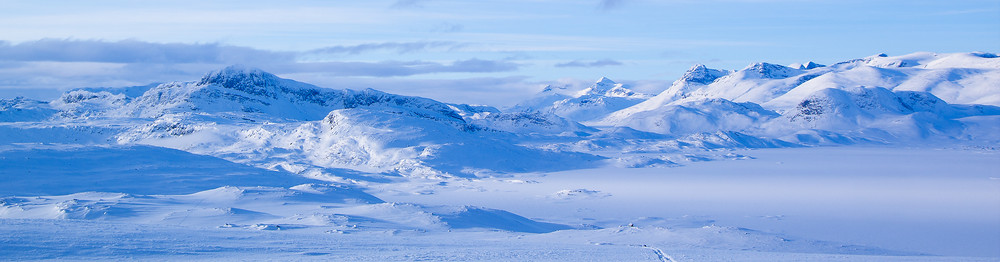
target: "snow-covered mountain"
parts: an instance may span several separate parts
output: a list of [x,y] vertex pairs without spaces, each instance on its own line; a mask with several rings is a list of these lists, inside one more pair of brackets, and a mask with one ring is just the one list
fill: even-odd
[[[533,113],[503,113],[493,107],[447,104],[425,98],[396,95],[373,90],[346,90],[328,89],[278,77],[258,69],[233,66],[207,74],[200,81],[168,83],[131,89],[83,89],[69,91],[53,102],[18,100],[5,101],[0,115],[12,121],[47,120],[49,130],[73,122],[68,128],[71,137],[103,136],[120,144],[142,144],[159,146],[221,157],[230,160],[276,170],[285,170],[310,176],[342,179],[343,169],[418,177],[469,176],[499,172],[522,172],[585,167],[602,158],[592,155],[573,152],[553,152],[516,145],[507,138],[524,134],[571,135],[592,129],[551,114]],[[29,142],[33,138],[14,136],[12,142]],[[96,135],[87,130],[100,128]],[[145,89],[140,94],[134,89]]]
[[534,111],[554,114],[573,121],[584,122],[599,119],[612,112],[623,109],[636,104],[648,98],[645,94],[638,93],[621,84],[615,82],[605,77],[600,79],[592,85],[576,92],[548,87],[538,94],[531,98],[513,107],[511,111]]
[[602,124],[613,126],[626,126],[645,131],[666,134],[686,134],[702,132],[711,132],[721,130],[744,130],[752,128],[778,116],[775,112],[767,110],[756,104],[748,102],[738,103],[719,98],[695,99],[680,100],[670,104],[649,110],[640,111],[630,114],[626,112],[617,112],[604,119]]
[[[998,141],[993,122],[1000,111],[991,100],[1000,95],[1000,58],[986,53],[937,54],[919,53],[895,57],[879,55],[823,66],[812,62],[792,67],[757,62],[739,70],[717,70],[697,64],[656,97],[640,94],[605,77],[581,90],[550,86],[536,96],[507,111],[488,106],[442,103],[431,99],[390,94],[374,90],[330,89],[282,78],[258,69],[234,66],[210,73],[198,80],[125,88],[90,88],[73,90],[50,102],[13,99],[0,101],[0,129],[9,134],[1,140],[14,143],[46,142],[142,144],[160,146],[219,157],[272,170],[284,170],[315,178],[358,180],[372,179],[348,174],[356,172],[422,177],[479,176],[508,172],[546,171],[594,166],[602,160],[588,150],[670,151],[691,147],[715,147],[695,140],[728,137],[711,134],[735,134],[752,137],[733,141],[765,141],[774,145],[866,143],[897,143],[930,139],[977,141]],[[609,132],[625,128],[636,132]],[[741,147],[741,142],[725,143]]]
[[[664,92],[633,106],[612,113],[593,124],[605,126],[626,126],[640,130],[665,134],[680,135],[700,132],[731,131],[745,132],[757,136],[787,139],[792,142],[815,141],[819,138],[804,134],[831,133],[862,140],[893,142],[912,139],[941,138],[978,139],[973,137],[987,133],[966,121],[1000,114],[998,110],[1000,90],[1000,58],[988,53],[966,53],[950,54],[917,53],[892,57],[883,54],[824,66],[811,62],[794,68],[766,63],[756,63],[737,71],[715,70],[696,65]],[[994,135],[984,139],[997,139]]]
[[464,124],[462,118],[445,104],[425,98],[411,97],[389,94],[370,89],[361,91],[328,89],[278,77],[258,69],[235,66],[231,66],[221,70],[209,73],[197,82],[178,82],[163,84],[152,88],[118,108],[107,111],[106,116],[121,117],[155,118],[169,114],[218,114],[223,113],[234,114],[255,119],[290,120],[303,120],[307,121],[323,119],[331,110],[364,107],[387,107],[404,108],[414,114],[460,126]]
[[689,69],[682,77],[677,80],[667,89],[649,100],[655,101],[674,100],[680,99],[685,97],[692,91],[696,90],[701,87],[712,83],[717,79],[733,72],[707,68],[706,66],[699,64]]
[[452,109],[456,110],[465,120],[472,124],[485,129],[508,132],[515,134],[529,135],[534,134],[563,135],[573,135],[588,132],[593,132],[597,130],[576,122],[565,119],[554,114],[536,111],[519,111],[503,112],[495,107],[487,106],[475,106],[462,104],[460,105],[452,104]]
[[0,99],[0,122],[27,122],[44,120],[51,117],[58,111],[54,109],[45,102],[28,99],[21,97],[17,97],[12,99]]

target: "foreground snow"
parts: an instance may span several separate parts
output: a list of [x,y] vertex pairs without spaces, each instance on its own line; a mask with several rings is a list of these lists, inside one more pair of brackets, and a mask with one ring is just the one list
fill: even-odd
[[[679,167],[639,168],[610,167],[573,171],[515,174],[500,178],[433,180],[378,184],[366,193],[351,188],[331,188],[315,184],[284,187],[223,187],[180,195],[142,195],[91,192],[57,196],[14,196],[1,199],[3,257],[13,259],[75,258],[86,259],[291,259],[386,260],[568,260],[597,261],[612,258],[631,261],[779,260],[880,261],[994,261],[1000,254],[1000,209],[1000,184],[995,176],[1000,152],[981,148],[914,148],[842,147],[751,150],[736,151],[745,159],[691,162]],[[10,164],[34,158],[20,148],[0,152]],[[56,188],[66,185],[54,182],[44,184]],[[106,156],[120,149],[104,148]]]
[[410,194],[415,188],[398,189],[404,185],[385,185],[386,192],[396,189],[398,193],[378,194],[382,199],[430,204],[471,204],[508,210],[526,216],[564,224],[586,224],[607,227],[632,223],[639,226],[694,227],[718,225],[743,227],[768,232],[784,234],[786,238],[819,239],[905,251],[942,255],[1000,256],[1000,188],[1000,153],[994,149],[966,148],[940,149],[936,148],[834,147],[830,148],[798,148],[739,151],[755,159],[697,162],[678,167],[629,169],[607,168],[540,174],[524,174],[516,177],[439,187],[429,187],[419,195]]
[[529,238],[514,234],[499,232],[420,233],[387,231],[355,234],[337,234],[301,231],[267,231],[219,228],[196,228],[167,225],[127,224],[80,220],[34,220],[0,219],[0,257],[12,260],[209,260],[213,261],[282,260],[391,261],[606,261],[610,259],[618,261],[833,261],[996,261],[989,258],[921,256],[884,256],[762,252],[754,251],[694,249],[663,251],[656,247],[628,244],[560,242],[566,240],[561,236],[541,235]]

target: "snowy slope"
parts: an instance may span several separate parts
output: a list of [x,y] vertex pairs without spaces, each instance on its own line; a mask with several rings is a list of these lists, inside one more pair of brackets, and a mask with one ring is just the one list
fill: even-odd
[[[997,137],[991,135],[980,125],[965,125],[962,118],[998,115],[995,99],[999,95],[1000,58],[988,53],[963,53],[951,54],[916,53],[892,57],[883,54],[824,66],[812,63],[790,67],[765,63],[755,63],[743,69],[731,72],[695,66],[665,91],[643,102],[610,114],[593,124],[604,126],[627,126],[638,130],[665,134],[680,135],[700,132],[735,131],[763,137],[787,139],[791,142],[810,143],[822,140],[848,143],[865,142],[891,143],[924,139],[949,139],[995,141]],[[696,101],[716,101],[710,103]]]
[[706,86],[687,93],[687,97],[712,98],[721,98],[737,102],[749,102],[760,103],[774,98],[815,76],[814,74],[808,74],[802,70],[766,63],[757,63],[749,65],[745,68],[719,78]]
[[[896,56],[879,55],[842,62],[829,66],[812,65],[795,68],[766,63],[756,63],[731,73],[722,70],[708,69],[700,65],[692,68],[670,88],[659,95],[660,105],[685,97],[722,98],[737,102],[768,103],[779,96],[799,94],[799,98],[821,89],[862,86],[881,87],[896,91],[923,91],[931,93],[950,103],[965,104],[984,104],[999,105],[991,98],[1000,92],[995,80],[1000,74],[1000,58],[993,54],[985,53],[960,53],[950,54],[916,53],[908,55]],[[647,104],[644,108],[655,107]]]
[[68,194],[87,191],[120,192],[139,194],[187,194],[223,186],[290,186],[316,181],[289,174],[260,169],[234,163],[213,157],[193,154],[182,151],[164,148],[144,146],[94,146],[13,144],[0,147],[0,158],[4,162],[2,170],[3,178],[7,182],[0,185],[0,195],[49,195]]
[[57,111],[50,106],[47,102],[32,100],[21,97],[17,97],[12,99],[0,99],[0,122],[26,122],[43,121],[53,116]]
[[516,112],[521,111],[538,111],[543,108],[551,106],[554,102],[572,98],[576,92],[571,92],[567,86],[556,86],[548,85],[543,88],[543,90],[531,97],[511,107],[508,111],[512,111]]
[[712,83],[718,79],[731,73],[732,72],[708,68],[704,65],[698,64],[689,69],[682,77],[672,83],[672,85],[664,91],[646,101],[642,101],[643,106],[638,106],[634,108],[646,108],[653,107],[689,96],[691,92]]
[[[599,157],[583,154],[552,152],[521,147],[502,140],[487,137],[492,133],[471,133],[437,121],[416,117],[399,117],[407,112],[382,109],[336,109],[321,121],[304,123],[287,133],[277,130],[268,134],[261,146],[253,144],[254,139],[246,138],[236,139],[236,144],[221,150],[241,153],[276,150],[302,155],[310,164],[323,167],[347,168],[378,173],[386,172],[409,176],[439,176],[444,175],[473,176],[483,172],[518,172],[559,169],[571,166],[587,166]],[[263,156],[274,155],[266,152],[258,152]]]
[[[258,69],[231,66],[205,75],[200,81],[178,82],[120,90],[104,89],[81,89],[68,92],[52,103],[36,103],[37,110],[58,110],[58,119],[30,124],[3,125],[16,135],[5,138],[13,142],[32,142],[45,140],[28,137],[21,130],[39,129],[44,131],[66,129],[73,142],[101,140],[87,134],[87,130],[98,129],[101,137],[123,144],[148,144],[215,156],[263,168],[286,170],[313,177],[338,180],[342,169],[416,177],[467,176],[508,172],[540,171],[587,167],[599,157],[578,153],[551,152],[519,146],[505,139],[516,134],[569,135],[594,130],[551,114],[531,113],[505,113],[488,106],[451,105],[424,98],[395,95],[369,89],[360,91],[328,89],[278,77]],[[16,101],[8,103],[19,119],[40,120],[38,116],[21,113],[27,107]]]
[[568,226],[534,221],[506,211],[472,206],[428,206],[400,203],[388,203],[351,187],[321,184],[303,184],[289,187],[267,187],[263,186],[245,187],[226,186],[185,195],[145,195],[97,192],[85,192],[66,195],[37,197],[0,197],[0,218],[11,219],[64,219],[97,220],[130,223],[182,225],[198,229],[217,228],[268,230],[324,229],[341,233],[356,233],[386,230],[445,231],[451,229],[496,229],[514,232],[543,233],[572,228]]
[[944,139],[953,138],[976,141],[991,141],[997,136],[972,136],[968,134],[982,132],[961,122],[964,117],[1000,115],[1000,107],[983,105],[957,105],[949,104],[930,93],[924,92],[900,91],[895,92],[879,87],[856,87],[836,89],[830,88],[817,91],[797,102],[796,107],[783,112],[782,116],[771,121],[766,126],[773,134],[781,134],[780,128],[791,132],[805,130],[824,130],[847,134],[861,132],[860,136],[870,139],[889,142],[919,139]]
[[855,83],[842,85],[851,86],[880,86],[895,91],[920,91],[929,92],[949,103],[962,104],[973,104],[1000,105],[997,94],[1000,89],[995,83],[1000,74],[1000,59],[995,54],[985,53],[960,53],[942,54],[923,52],[898,56],[888,56],[883,54],[836,64],[831,67],[843,70],[870,67],[883,71],[881,79],[870,77],[852,77]]
[[152,88],[120,109],[108,111],[108,116],[155,118],[166,114],[185,113],[236,113],[242,116],[254,118],[300,120],[319,120],[335,109],[376,106],[404,107],[425,115],[447,121],[452,120],[460,122],[461,118],[445,104],[424,98],[393,95],[369,89],[360,91],[327,89],[291,80],[280,78],[272,74],[257,69],[238,66],[232,66],[210,73],[197,82],[188,82],[163,84]]
[[468,206],[428,206],[399,203],[388,203],[353,186],[309,179],[287,172],[264,170],[227,161],[218,158],[158,147],[140,146],[104,146],[12,144],[0,147],[0,176],[6,183],[0,184],[0,219],[71,219],[108,221],[126,223],[181,225],[199,229],[211,227],[269,230],[319,228],[347,232],[366,232],[376,230],[401,230],[496,229],[517,232],[542,233],[571,228],[564,225],[539,222],[502,210]]
[[573,121],[582,122],[599,119],[612,112],[623,109],[643,101],[649,97],[644,94],[638,93],[621,84],[615,82],[607,78],[601,78],[591,86],[565,95],[566,91],[561,92],[552,88],[547,88],[532,98],[513,107],[513,111],[535,111],[554,114]]
[[550,135],[571,135],[578,134],[582,132],[592,132],[596,130],[573,121],[571,121],[551,113],[546,113],[530,110],[503,112],[496,108],[488,106],[475,106],[463,104],[457,105],[452,103],[451,107],[468,122],[483,129],[507,132],[514,134],[527,135],[537,134]]
[[756,104],[747,102],[743,103],[736,103],[723,99],[691,99],[680,100],[652,110],[641,111],[631,114],[627,112],[617,112],[600,121],[600,125],[621,126],[626,126],[640,130],[666,134],[687,134],[701,132],[711,132],[725,130],[744,130],[752,128],[772,118],[777,117],[777,113],[767,110]]

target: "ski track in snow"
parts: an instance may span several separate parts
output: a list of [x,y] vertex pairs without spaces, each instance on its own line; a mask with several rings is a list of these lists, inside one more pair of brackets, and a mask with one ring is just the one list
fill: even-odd
[[652,250],[656,255],[658,259],[662,262],[676,262],[676,260],[675,260],[665,253],[660,249],[652,246],[642,245],[640,247]]

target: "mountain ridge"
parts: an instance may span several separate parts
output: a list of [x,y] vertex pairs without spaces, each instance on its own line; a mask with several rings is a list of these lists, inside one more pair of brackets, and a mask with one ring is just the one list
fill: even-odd
[[307,177],[368,181],[373,179],[344,173],[345,169],[387,177],[486,177],[511,172],[530,172],[594,167],[618,160],[606,151],[676,152],[696,148],[707,149],[768,146],[783,147],[864,143],[919,143],[923,141],[960,141],[964,143],[999,143],[1000,138],[990,121],[1000,114],[1000,107],[989,103],[962,104],[955,101],[1000,101],[1000,88],[992,80],[1000,78],[1000,58],[987,53],[932,54],[918,53],[899,56],[878,55],[824,66],[812,62],[794,67],[755,62],[740,70],[722,70],[696,65],[656,96],[641,93],[605,77],[580,90],[551,86],[509,111],[493,107],[443,103],[427,98],[391,94],[371,89],[358,90],[325,88],[280,77],[259,69],[236,65],[209,72],[198,80],[125,88],[86,88],[71,90],[49,103],[20,98],[0,100],[0,131],[13,133],[4,141],[21,142],[43,141],[46,134],[65,136],[61,141],[110,141],[122,145],[152,145],[202,154],[273,170],[288,170]]

